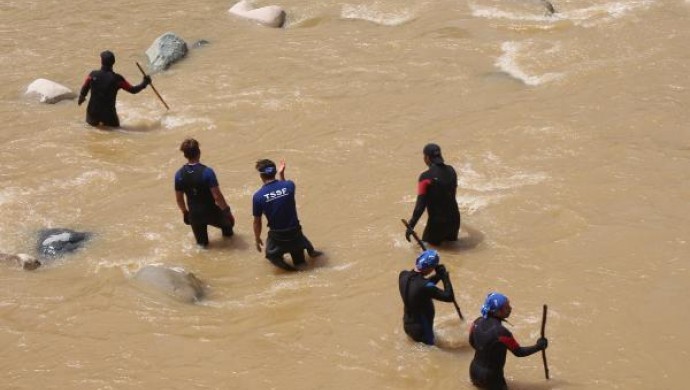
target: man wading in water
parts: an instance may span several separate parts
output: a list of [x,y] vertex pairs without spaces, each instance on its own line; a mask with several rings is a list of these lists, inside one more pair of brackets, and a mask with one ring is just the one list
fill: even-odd
[[[174,182],[177,204],[183,215],[183,222],[191,227],[198,245],[205,247],[209,244],[207,226],[211,225],[221,229],[224,237],[229,237],[233,235],[234,219],[231,210],[219,188],[219,184],[213,169],[200,163],[200,149],[198,141],[190,138],[183,141],[180,148],[188,162],[176,172]],[[185,205],[185,195],[187,199],[187,205]]]
[[[321,256],[321,252],[316,250],[302,232],[301,226],[297,215],[295,199],[295,183],[290,180],[284,180],[285,163],[282,161],[278,169],[273,161],[266,159],[258,161],[255,166],[264,185],[253,195],[253,227],[257,252],[261,252],[263,242],[261,238],[262,224],[262,215],[266,215],[269,230],[266,243],[265,256],[272,264],[285,270],[296,271],[295,267],[285,262],[284,254],[289,253],[295,266],[305,264],[304,249],[312,257]],[[275,178],[277,172],[280,176],[280,181]]]
[[[440,258],[436,250],[425,250],[415,260],[415,269],[402,271],[399,275],[399,288],[404,307],[403,323],[406,334],[414,340],[430,345],[434,345],[435,339],[433,330],[435,311],[433,300],[448,302],[454,302],[454,292],[448,273],[443,265],[439,264]],[[439,281],[443,282],[443,291],[435,286]],[[430,277],[425,277],[435,271],[434,275]]]
[[457,184],[457,176],[453,167],[445,164],[438,145],[431,143],[425,146],[423,150],[424,162],[429,168],[419,176],[416,202],[412,216],[409,220],[409,226],[404,235],[409,242],[415,226],[426,209],[428,216],[427,223],[423,233],[422,240],[438,247],[443,241],[457,241],[460,228],[460,214],[456,198]]
[[101,69],[92,71],[86,79],[81,89],[77,105],[81,105],[85,100],[87,94],[91,91],[91,96],[87,107],[86,116],[86,122],[92,126],[98,126],[119,127],[120,124],[116,109],[116,97],[120,88],[132,94],[136,94],[147,87],[151,82],[150,76],[146,75],[140,84],[135,86],[130,85],[124,77],[113,71],[113,66],[115,62],[115,57],[113,53],[109,51],[105,51],[100,54],[101,60]]
[[508,390],[504,374],[504,368],[508,349],[517,357],[525,357],[546,349],[549,341],[545,338],[539,338],[534,346],[521,347],[508,329],[501,324],[509,317],[512,311],[509,300],[505,295],[495,292],[488,295],[481,309],[481,316],[475,320],[470,329],[469,342],[475,350],[475,354],[470,366],[470,377],[473,384],[478,388],[492,390]]

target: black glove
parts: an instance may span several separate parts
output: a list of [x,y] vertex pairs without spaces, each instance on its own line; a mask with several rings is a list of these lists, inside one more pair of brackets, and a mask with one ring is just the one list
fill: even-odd
[[145,86],[148,86],[152,81],[150,76],[149,75],[145,75],[142,82]]
[[442,278],[444,278],[448,277],[448,273],[444,265],[443,264],[439,264],[435,269],[436,273]]
[[548,341],[546,338],[542,337],[538,339],[536,345],[539,349],[540,350],[545,350],[548,346]]
[[189,213],[188,211],[184,211],[183,214],[183,221],[186,225],[190,225]]
[[78,103],[79,107],[85,100],[85,97],[81,95],[79,95],[78,99]]
[[412,227],[408,227],[406,230],[405,235],[406,240],[409,242],[411,242],[410,238],[414,233],[414,229]]

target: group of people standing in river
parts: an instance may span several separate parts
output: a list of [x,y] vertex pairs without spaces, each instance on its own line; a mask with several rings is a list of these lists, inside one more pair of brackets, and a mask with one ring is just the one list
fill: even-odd
[[[311,243],[302,230],[297,213],[295,199],[295,182],[285,179],[285,162],[276,163],[267,159],[260,159],[255,166],[263,185],[254,194],[252,200],[253,229],[256,249],[260,252],[265,245],[265,256],[274,266],[293,272],[306,263],[305,252],[312,258],[322,255]],[[177,203],[184,223],[190,225],[198,246],[208,247],[208,225],[219,228],[225,238],[232,236],[235,222],[231,209],[224,197],[213,169],[200,162],[201,152],[199,142],[190,137],[182,142],[180,149],[187,161],[174,175],[174,185]],[[486,298],[480,310],[481,316],[471,323],[469,341],[475,352],[469,371],[472,383],[479,388],[494,390],[507,390],[504,368],[508,349],[517,357],[528,356],[547,348],[548,340],[541,336],[533,346],[521,347],[512,334],[503,324],[513,311],[509,299],[501,293],[491,292]],[[437,247],[444,242],[458,240],[461,222],[461,218],[456,198],[457,175],[453,167],[445,163],[439,145],[431,143],[423,147],[423,159],[428,168],[419,176],[415,206],[404,236],[409,241],[419,220],[426,210],[428,218],[421,240]],[[404,305],[403,326],[407,335],[415,341],[430,345],[435,343],[433,327],[435,314],[434,301],[455,302],[454,294],[449,275],[436,250],[427,248],[416,258],[414,269],[402,271],[399,276],[399,290]],[[85,121],[93,126],[119,127],[119,120],[115,107],[116,96],[119,89],[135,94],[146,88],[152,81],[146,74],[141,83],[134,87],[112,69],[116,59],[111,51],[104,51],[101,55],[101,69],[91,72],[82,86],[78,101],[79,106],[84,102],[87,94],[91,92]],[[263,215],[267,220],[268,231],[265,244],[261,237]],[[285,261],[285,254],[290,254],[292,265]],[[436,287],[440,281],[444,289]]]

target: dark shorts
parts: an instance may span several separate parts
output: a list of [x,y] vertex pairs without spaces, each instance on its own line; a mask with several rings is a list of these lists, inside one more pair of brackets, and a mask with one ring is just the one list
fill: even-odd
[[457,241],[458,239],[460,228],[460,220],[454,221],[443,221],[441,222],[430,219],[427,224],[423,233],[422,240],[434,245],[439,245],[444,241]]
[[220,229],[221,229],[223,237],[229,237],[233,235],[234,219],[231,214],[230,218],[218,209],[218,211],[207,215],[198,216],[196,215],[192,216],[191,226],[197,243],[202,246],[207,246],[209,242],[208,235],[208,231],[207,227],[210,225]]
[[311,245],[303,234],[299,226],[295,228],[282,230],[269,230],[266,245],[266,251],[265,255],[267,259],[276,266],[283,269],[293,271],[297,269],[284,261],[284,254],[289,253],[295,266],[306,263],[304,251]]
[[482,389],[493,390],[508,390],[507,384],[503,375],[502,372],[493,371],[479,365],[473,360],[470,366],[470,377],[474,386]]

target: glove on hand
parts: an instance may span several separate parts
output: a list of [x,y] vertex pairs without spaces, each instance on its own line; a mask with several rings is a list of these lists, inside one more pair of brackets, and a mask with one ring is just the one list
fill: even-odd
[[145,75],[143,79],[142,83],[146,86],[150,85],[152,81],[150,76],[149,75]]
[[78,98],[78,102],[77,102],[79,106],[85,101],[85,97],[81,95]]
[[221,211],[223,212],[223,213],[230,222],[234,225],[235,219],[234,221],[234,216],[232,215],[230,207],[229,206]]
[[190,225],[189,212],[187,211],[186,210],[183,214],[183,221],[186,225]]
[[542,337],[538,339],[536,344],[539,349],[541,350],[545,350],[548,346],[548,341],[547,339]]

